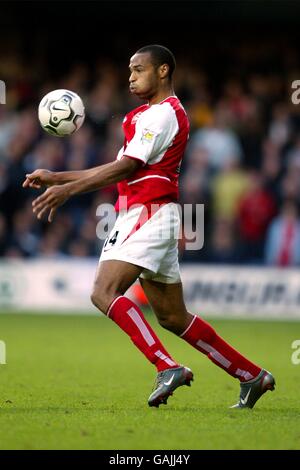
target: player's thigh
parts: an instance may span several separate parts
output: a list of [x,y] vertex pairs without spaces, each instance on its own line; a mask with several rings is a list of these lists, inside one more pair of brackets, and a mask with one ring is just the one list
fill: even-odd
[[95,278],[95,279],[91,296],[92,302],[104,312],[105,312],[113,300],[118,295],[123,295],[139,276],[143,268],[127,262],[116,260],[107,260],[99,263]]
[[99,288],[99,290],[105,289],[108,290],[116,290],[124,294],[126,291],[133,283],[139,276],[143,269],[142,267],[132,264],[128,262],[117,260],[107,260],[99,263],[95,278],[94,285]]
[[178,318],[185,318],[187,314],[186,306],[185,305],[183,295],[182,283],[169,284],[140,278],[140,282],[152,308],[159,321],[169,318],[171,316],[175,316]]

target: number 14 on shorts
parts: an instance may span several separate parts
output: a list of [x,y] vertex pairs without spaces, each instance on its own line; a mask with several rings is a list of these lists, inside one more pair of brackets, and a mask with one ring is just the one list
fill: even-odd
[[115,231],[111,237],[107,237],[104,244],[104,251],[106,251],[114,246],[115,242],[116,243],[119,232],[120,231]]

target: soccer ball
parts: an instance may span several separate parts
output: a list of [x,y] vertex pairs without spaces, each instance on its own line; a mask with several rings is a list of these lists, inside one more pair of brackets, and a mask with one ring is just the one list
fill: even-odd
[[83,103],[80,97],[72,91],[63,89],[59,89],[50,92],[43,97],[39,105],[38,112],[38,118],[43,129],[51,135],[62,137],[72,134],[80,128],[84,121],[85,115],[85,111]]

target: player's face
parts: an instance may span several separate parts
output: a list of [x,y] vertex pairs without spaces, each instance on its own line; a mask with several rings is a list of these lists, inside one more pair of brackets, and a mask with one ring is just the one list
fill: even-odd
[[137,95],[140,99],[149,99],[157,93],[159,85],[159,77],[157,69],[154,66],[151,61],[151,57],[150,53],[137,53],[131,57],[129,67],[130,71],[129,84],[130,92]]

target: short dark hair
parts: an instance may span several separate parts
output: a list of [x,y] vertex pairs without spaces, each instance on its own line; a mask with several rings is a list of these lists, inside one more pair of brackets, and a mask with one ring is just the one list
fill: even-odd
[[174,56],[172,52],[167,48],[163,46],[154,44],[156,45],[151,45],[145,46],[139,49],[136,53],[145,53],[150,52],[152,60],[154,65],[158,67],[161,65],[166,64],[169,66],[169,72],[168,77],[171,79],[176,66],[176,61]]

